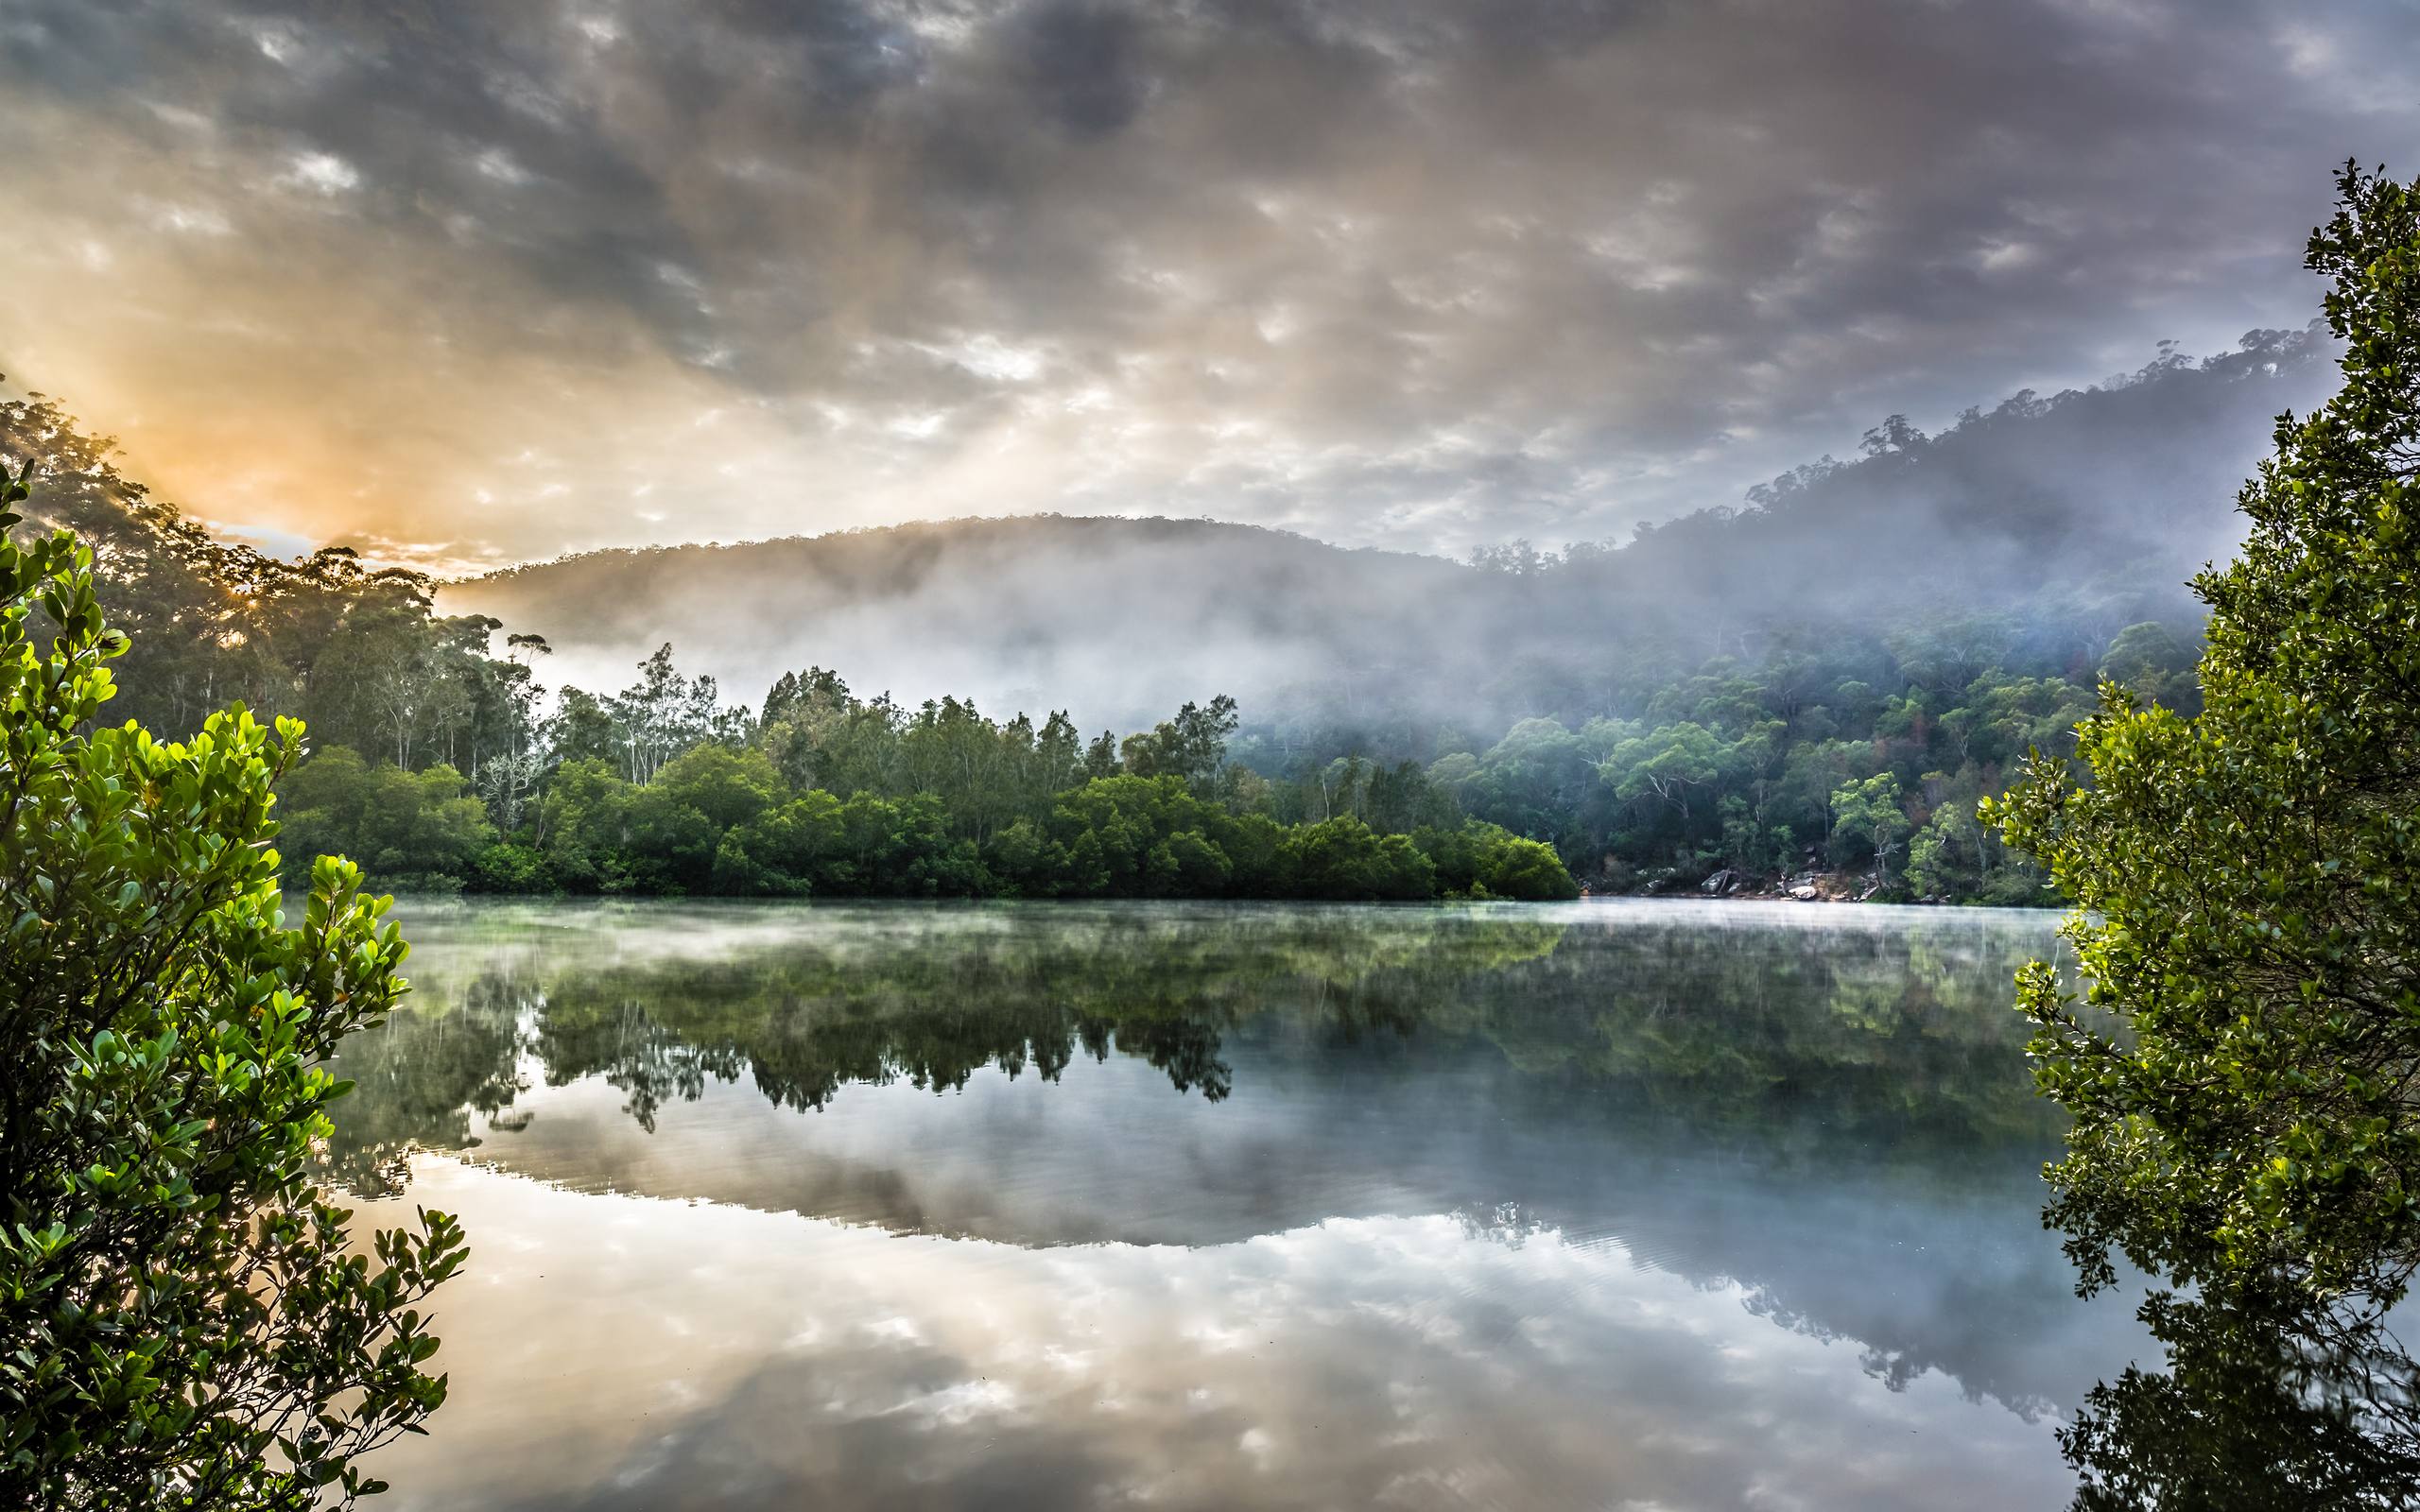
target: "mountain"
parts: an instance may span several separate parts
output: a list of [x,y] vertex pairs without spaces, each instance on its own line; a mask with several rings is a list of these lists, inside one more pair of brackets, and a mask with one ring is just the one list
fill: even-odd
[[2235,490],[2268,448],[2273,416],[2312,404],[2333,387],[2333,352],[2318,330],[2251,333],[2236,351],[2195,363],[2169,351],[2138,372],[2047,398],[2025,392],[1928,438],[1895,416],[1869,433],[1858,458],[1802,467],[1741,501],[1642,531],[1631,541],[1541,555],[1517,544],[1466,564],[1402,553],[1340,548],[1285,532],[1203,521],[1047,516],[964,520],[738,544],[590,553],[445,585],[441,607],[544,635],[557,647],[552,681],[617,688],[653,647],[669,641],[684,668],[715,674],[729,696],[752,702],[779,673],[815,663],[839,671],[861,694],[888,690],[908,703],[955,693],[992,710],[1070,708],[1086,729],[1139,727],[1184,700],[1233,692],[1253,720],[1453,720],[1481,728],[1532,713],[1602,713],[1717,652],[1755,657],[1794,640],[1968,613],[2086,620],[2094,645],[2131,619],[2198,617],[2183,580],[2236,541]]
[[595,553],[448,585],[441,599],[447,612],[479,612],[547,637],[559,651],[552,676],[585,686],[618,686],[648,650],[670,641],[683,666],[714,673],[731,696],[753,702],[779,673],[814,663],[838,670],[863,695],[888,690],[908,702],[956,693],[990,709],[1073,707],[1089,726],[1130,728],[1221,691],[1322,690],[1349,702],[1356,678],[1391,681],[1431,659],[1426,622],[1439,605],[1464,602],[1478,574],[1434,557],[1340,548],[1280,531],[1204,521],[1038,516],[942,522],[743,544]]

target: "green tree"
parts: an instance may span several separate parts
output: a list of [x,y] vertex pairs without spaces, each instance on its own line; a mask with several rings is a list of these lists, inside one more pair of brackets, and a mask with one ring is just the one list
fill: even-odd
[[1897,778],[1887,772],[1844,785],[1833,794],[1831,801],[1837,834],[1849,837],[1872,854],[1877,883],[1888,883],[1890,857],[1910,833],[1911,828],[1902,806]]
[[2420,464],[2420,191],[2347,167],[2337,215],[2310,238],[2308,265],[2331,280],[2325,314],[2343,346],[2343,388],[2309,419],[2280,418],[2274,454],[2239,495],[2252,530],[2238,559],[2195,581],[2212,612],[2200,675],[2205,709],[2192,721],[2108,683],[2076,747],[2093,780],[2080,785],[2062,760],[2039,757],[1991,816],[2013,844],[2043,859],[2081,910],[2066,925],[2087,985],[2079,1004],[2042,963],[2020,978],[2042,1089],[2075,1115],[2066,1158],[2050,1169],[2051,1209],[2091,1288],[2113,1281],[2112,1249],[2211,1300],[2285,1293],[2340,1318],[2380,1311],[2405,1293],[2420,1251],[2420,545],[2411,508]]
[[2120,684],[2145,701],[2165,704],[2189,716],[2200,710],[2193,676],[2196,657],[2188,642],[2159,621],[2145,621],[2124,627],[2112,641],[2100,664],[2100,678]]
[[1214,790],[1225,759],[1226,743],[1237,727],[1236,706],[1234,697],[1220,694],[1205,708],[1187,701],[1173,719],[1158,723],[1152,730],[1129,736],[1120,747],[1121,769],[1137,777],[1177,776],[1185,780],[1197,793],[1206,796]]
[[279,790],[296,878],[303,876],[312,857],[330,853],[351,858],[389,886],[453,891],[472,875],[475,860],[494,837],[481,801],[468,795],[462,775],[444,764],[415,773],[383,763],[372,765],[349,747],[335,747],[317,752],[283,777]]
[[[424,1211],[421,1230],[378,1233],[368,1256],[352,1252],[347,1218],[306,1177],[312,1148],[331,1128],[323,1108],[347,1088],[319,1065],[348,1034],[382,1017],[400,991],[405,945],[349,862],[321,861],[296,929],[279,914],[271,780],[300,747],[301,725],[281,719],[274,737],[241,709],[213,715],[191,742],[162,744],[135,724],[86,732],[114,690],[107,663],[128,642],[104,625],[94,593],[91,553],[64,531],[24,547],[0,541],[0,1504],[87,1508],[307,1508],[376,1490],[353,1461],[422,1419],[443,1400],[445,1382],[421,1369],[437,1346],[417,1305],[463,1261],[460,1230],[446,1215]],[[0,507],[24,495],[23,478],[0,478]],[[38,648],[30,621],[37,609],[49,620],[49,644]]]
[[564,763],[556,770],[540,810],[540,849],[551,872],[563,885],[583,890],[614,890],[623,880],[622,852],[627,837],[631,787],[622,780],[612,758],[593,757]]
[[1425,901],[1436,895],[1436,868],[1405,835],[1376,833],[1357,818],[1348,815],[1291,830],[1285,837],[1285,852],[1292,873],[1292,889],[1301,897],[1324,900]]
[[1058,862],[1060,875],[1035,877],[1033,890],[1125,897],[1217,895],[1228,885],[1235,864],[1217,838],[1229,827],[1228,816],[1197,798],[1181,775],[1128,775],[1098,779],[1061,796],[1046,831],[1051,847],[1038,853]]
[[1448,894],[1531,901],[1565,900],[1578,896],[1577,884],[1550,847],[1479,821],[1470,821],[1451,829],[1423,829],[1412,836],[1415,846],[1432,862],[1434,886]]

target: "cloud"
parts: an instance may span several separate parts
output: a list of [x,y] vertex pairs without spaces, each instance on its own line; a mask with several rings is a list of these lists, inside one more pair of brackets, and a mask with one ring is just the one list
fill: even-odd
[[[1071,3],[977,6],[932,0],[639,0],[611,8],[187,8],[26,0],[0,57],[16,149],[0,165],[0,189],[44,219],[0,249],[5,366],[123,436],[136,466],[204,513],[294,534],[451,541],[467,560],[664,539],[744,538],[976,512],[1213,513],[1352,542],[1449,551],[1511,536],[1582,539],[1715,503],[1901,410],[1928,424],[2024,386],[2048,390],[2137,365],[2162,337],[2207,352],[2255,325],[2299,325],[2315,304],[2297,249],[2345,156],[2411,167],[2420,124],[2411,11],[2395,4],[1725,4]],[[542,481],[510,462],[533,446],[563,461]]]
[[[1741,1285],[1685,1280],[1618,1241],[1550,1230],[1507,1237],[1441,1214],[1345,1218],[1203,1247],[1100,1244],[1038,1249],[618,1194],[589,1194],[427,1158],[408,1196],[459,1215],[484,1247],[476,1278],[444,1297],[451,1413],[438,1435],[381,1459],[406,1507],[482,1503],[522,1509],[915,1504],[936,1508],[1050,1507],[1146,1502],[1183,1508],[1479,1504],[1716,1506],[1775,1504],[1779,1488],[1829,1504],[1911,1509],[1935,1504],[1939,1486],[1963,1483],[1976,1508],[2041,1506],[2068,1486],[2047,1420],[2017,1416],[1931,1373],[1890,1385],[1851,1338],[1777,1327]],[[2071,1325],[2059,1344],[2121,1358],[2122,1345]],[[366,1206],[364,1222],[409,1221],[402,1202]]]
[[360,186],[360,174],[341,158],[327,152],[306,151],[294,154],[289,168],[280,181],[327,197],[342,194]]

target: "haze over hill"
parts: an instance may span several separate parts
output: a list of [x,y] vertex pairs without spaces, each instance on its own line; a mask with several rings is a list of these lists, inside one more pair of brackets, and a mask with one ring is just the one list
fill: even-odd
[[1803,467],[1733,508],[1712,507],[1612,545],[1542,557],[1514,545],[1476,563],[1330,545],[1299,535],[1208,521],[1060,517],[965,520],[757,542],[592,553],[449,584],[441,603],[552,641],[551,681],[610,689],[656,645],[671,642],[683,667],[715,674],[730,696],[753,702],[779,673],[815,663],[838,670],[862,694],[888,690],[907,703],[955,693],[991,710],[1070,708],[1086,728],[1133,728],[1183,700],[1230,691],[1252,718],[1423,716],[1486,724],[1532,713],[1591,713],[1614,696],[1600,670],[1610,646],[1688,663],[1719,651],[1755,656],[1774,637],[1965,609],[2035,611],[2108,596],[2117,624],[2152,612],[2193,615],[2183,579],[2236,541],[2235,490],[2268,448],[2272,417],[2320,398],[2334,374],[2324,337],[2310,331],[2252,333],[2235,352],[2196,363],[2168,351],[2144,369],[2085,391],[2016,396],[1930,438],[1894,421],[1869,433],[1858,459]]

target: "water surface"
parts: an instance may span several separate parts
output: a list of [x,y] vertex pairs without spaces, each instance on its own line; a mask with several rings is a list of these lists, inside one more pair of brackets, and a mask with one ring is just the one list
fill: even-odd
[[333,1160],[385,1222],[417,1201],[464,1216],[474,1263],[440,1300],[454,1396],[426,1438],[385,1456],[394,1507],[531,1509],[828,1507],[1895,1507],[2059,1505],[2072,1486],[2051,1432],[2095,1380],[2151,1351],[2119,1297],[2083,1304],[2037,1209],[2056,1116],[2031,1094],[2008,982],[2022,959],[2057,951],[2048,914],[1681,902],[1414,909],[1177,904],[976,906],[477,902],[406,906],[415,1005],[353,1048]]

